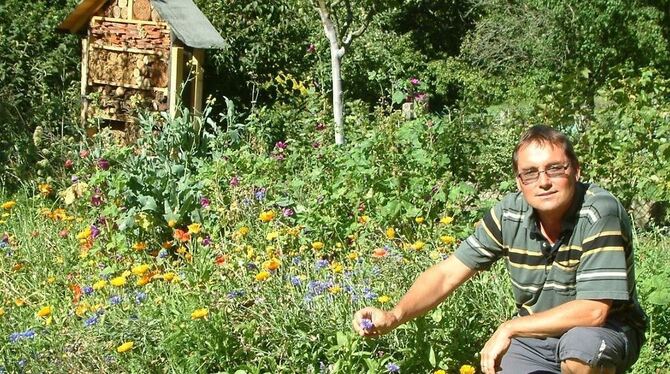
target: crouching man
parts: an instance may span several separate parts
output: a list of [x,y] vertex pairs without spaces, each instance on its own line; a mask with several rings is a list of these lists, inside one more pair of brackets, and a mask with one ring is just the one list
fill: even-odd
[[580,165],[570,142],[565,135],[547,126],[534,126],[522,136],[513,153],[513,167],[519,192],[508,195],[487,213],[473,234],[447,259],[423,272],[394,308],[387,311],[367,306],[354,314],[353,327],[362,336],[370,337],[386,333],[403,323],[423,314],[440,304],[458,287],[479,271],[487,269],[499,259],[505,258],[518,311],[516,317],[500,325],[480,351],[481,371],[486,374],[561,373],[623,373],[636,361],[645,336],[646,318],[637,301],[636,292],[632,235],[629,217],[618,200],[600,186],[580,182]]

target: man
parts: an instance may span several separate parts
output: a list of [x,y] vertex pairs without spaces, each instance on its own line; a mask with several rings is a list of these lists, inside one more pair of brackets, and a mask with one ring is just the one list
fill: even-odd
[[362,336],[368,337],[383,334],[437,306],[465,281],[504,257],[510,274],[518,315],[499,326],[480,351],[481,371],[486,374],[561,373],[622,373],[636,361],[644,336],[646,318],[637,301],[634,274],[632,236],[629,217],[617,199],[599,186],[579,182],[580,165],[570,142],[565,135],[547,126],[534,126],[523,135],[513,154],[513,167],[519,192],[508,195],[487,213],[473,235],[463,242],[453,255],[422,273],[394,308],[388,312],[367,306],[354,314],[353,327]]

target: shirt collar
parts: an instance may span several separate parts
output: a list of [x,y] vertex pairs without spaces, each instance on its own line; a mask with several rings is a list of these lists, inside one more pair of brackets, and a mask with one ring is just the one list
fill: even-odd
[[[572,203],[566,214],[563,218],[561,226],[561,234],[572,231],[576,224],[579,211],[583,203],[586,190],[587,190],[587,185],[581,182],[577,182],[575,186],[575,195]],[[540,234],[539,237],[543,237],[540,231],[536,212],[532,206],[528,205],[528,209],[523,218],[523,225],[528,229],[529,229],[532,236]]]

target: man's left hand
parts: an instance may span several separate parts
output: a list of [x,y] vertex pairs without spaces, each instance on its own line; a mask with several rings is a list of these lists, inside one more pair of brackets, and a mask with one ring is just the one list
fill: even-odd
[[506,353],[511,343],[511,337],[504,323],[496,331],[486,343],[480,352],[480,360],[481,370],[483,374],[495,374],[497,365],[502,357]]

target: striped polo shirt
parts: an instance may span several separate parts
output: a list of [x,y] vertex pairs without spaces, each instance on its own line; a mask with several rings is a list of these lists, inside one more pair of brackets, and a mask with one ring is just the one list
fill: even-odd
[[618,200],[608,192],[597,185],[577,182],[574,200],[563,222],[559,240],[551,246],[540,231],[538,222],[532,208],[520,192],[509,194],[489,211],[485,215],[473,234],[462,242],[454,255],[470,268],[480,270],[487,269],[497,260],[504,257],[511,281],[518,314],[522,316],[543,311],[576,299],[609,299],[614,300],[607,320],[644,330],[646,318],[637,300],[631,225],[629,216]]

